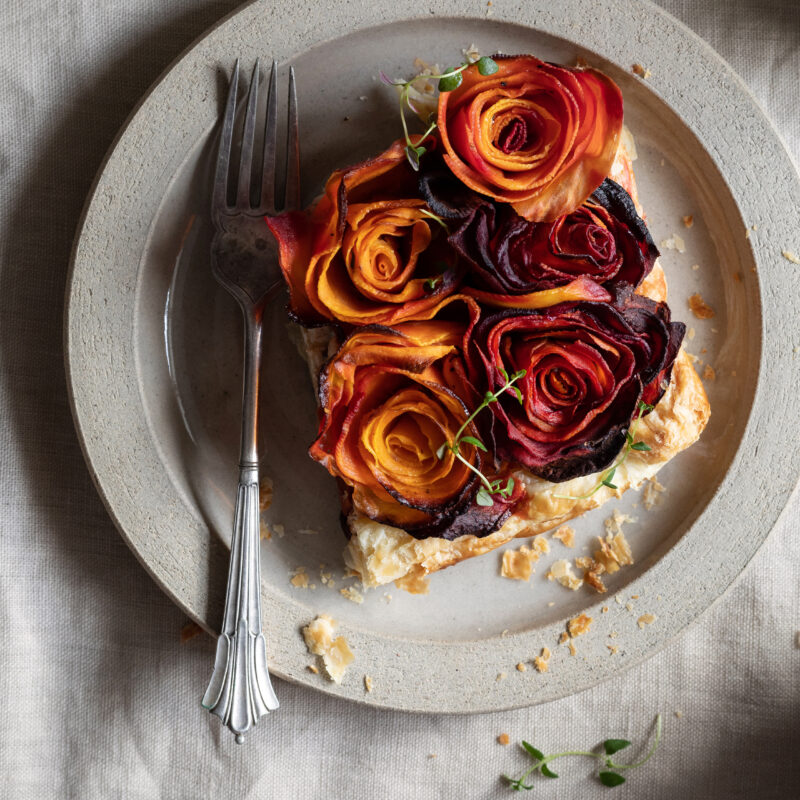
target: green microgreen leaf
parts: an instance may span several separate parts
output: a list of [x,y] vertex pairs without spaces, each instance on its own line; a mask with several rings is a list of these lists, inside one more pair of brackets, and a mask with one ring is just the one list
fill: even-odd
[[651,447],[642,441],[637,441],[630,445],[632,450],[641,451],[650,451]]
[[539,750],[526,741],[522,740],[521,744],[528,754],[539,761],[543,761],[545,757],[542,751]]
[[517,398],[518,402],[522,405],[524,405],[524,401],[522,393],[519,387],[517,386],[513,386],[512,389],[514,392]]
[[653,410],[655,406],[640,401],[638,404],[638,409],[640,413],[640,416]]
[[502,366],[498,366],[497,368],[503,378],[506,382],[510,379],[507,372]]
[[508,497],[513,493],[513,491],[515,484],[513,477],[509,477],[504,491]]
[[551,770],[546,764],[542,764],[540,770],[543,775],[549,778],[559,778],[558,774]]
[[449,92],[455,90],[461,85],[463,78],[460,71],[453,74],[447,74],[439,80],[438,89],[441,92]]
[[503,775],[503,778],[509,783],[509,787],[516,791],[527,790],[532,790],[533,786],[524,783],[522,779],[513,779],[507,775]]
[[405,153],[410,165],[414,171],[419,171],[419,167],[420,165],[419,160],[421,156],[425,151],[425,147],[417,147],[407,144],[405,148]]
[[477,491],[476,501],[479,506],[487,507],[492,506],[494,502],[488,490],[483,486]]
[[630,740],[620,739],[608,739],[603,742],[604,749],[607,755],[612,755],[621,750],[631,745]]
[[629,430],[626,434],[626,441],[629,445],[633,446],[634,440],[632,435]]
[[625,778],[621,775],[617,773],[608,771],[601,771],[599,774],[599,778],[602,784],[608,787],[615,787],[625,783]]
[[459,442],[465,442],[471,444],[482,451],[487,452],[486,446],[478,439],[474,437],[470,436],[462,436]]
[[497,63],[490,57],[482,57],[476,62],[479,73],[484,76],[492,75],[498,71],[499,67]]
[[434,291],[443,280],[442,275],[429,278],[424,281],[424,287],[430,291]]

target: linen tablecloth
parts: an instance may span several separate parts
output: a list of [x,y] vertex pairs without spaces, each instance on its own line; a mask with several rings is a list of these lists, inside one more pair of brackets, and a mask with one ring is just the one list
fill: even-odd
[[[657,757],[611,795],[622,798],[763,798],[800,796],[800,560],[797,556],[800,504],[795,496],[767,543],[734,588],[677,641],[649,661],[612,681],[558,702],[515,712],[463,717],[412,715],[373,710],[278,681],[282,710],[264,720],[242,748],[198,704],[212,664],[213,641],[203,634],[181,646],[178,635],[186,618],[158,589],[121,541],[93,487],[80,452],[68,406],[62,356],[62,303],[70,248],[81,208],[104,153],[135,103],[174,56],[237,3],[224,0],[42,0],[5,0],[0,9],[0,171],[3,183],[0,198],[0,503],[0,795],[4,798],[348,798],[490,798],[512,796],[498,776],[526,766],[522,752],[496,743],[498,734],[531,739],[548,750],[593,746],[610,735],[644,739],[657,709],[665,714],[665,737]],[[662,5],[711,43],[746,81],[787,142],[796,162],[800,156],[800,4],[791,0],[659,0]],[[589,762],[564,763],[559,781],[538,780],[534,795],[552,798],[605,797]],[[798,431],[786,431],[787,446],[798,446]]]

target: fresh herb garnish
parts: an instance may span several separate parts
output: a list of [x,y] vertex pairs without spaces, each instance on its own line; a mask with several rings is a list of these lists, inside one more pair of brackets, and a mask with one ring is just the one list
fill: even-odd
[[560,499],[582,500],[591,497],[604,486],[616,491],[618,487],[612,482],[617,469],[624,464],[631,450],[642,451],[650,451],[651,447],[643,441],[634,439],[636,428],[642,416],[652,410],[655,406],[639,401],[638,406],[638,413],[632,422],[626,435],[626,443],[617,460],[605,471],[601,474],[597,483],[591,490],[584,494],[576,496],[570,495],[554,494],[553,496]]
[[631,764],[616,763],[611,756],[630,746],[631,742],[624,739],[608,739],[603,742],[603,753],[588,751],[567,751],[547,756],[540,750],[523,740],[521,743],[522,747],[535,763],[518,779],[503,775],[509,786],[516,791],[529,790],[534,789],[533,785],[525,782],[531,774],[538,772],[549,778],[558,778],[558,775],[547,765],[556,759],[569,756],[583,756],[598,759],[604,768],[597,775],[603,786],[612,787],[621,785],[627,779],[619,772],[642,766],[653,756],[660,743],[662,728],[661,715],[657,714],[655,721],[655,739],[649,751],[643,759]]
[[[463,81],[462,73],[472,62],[464,62],[458,67],[449,70],[441,74],[423,74],[417,75],[407,81],[397,81],[390,79],[383,70],[379,73],[381,81],[387,85],[399,87],[400,91],[400,115],[406,145],[405,150],[406,156],[411,166],[415,171],[419,171],[419,160],[427,150],[423,143],[437,127],[436,119],[429,119],[429,126],[421,136],[413,140],[409,133],[405,113],[406,106],[413,112],[419,114],[418,110],[410,98],[410,90],[416,82],[422,80],[438,80],[438,92],[448,92],[457,89]],[[494,60],[488,57],[478,58],[475,63],[480,74],[485,76],[493,74],[498,71],[498,65]]]
[[479,477],[482,484],[477,493],[476,501],[479,506],[491,506],[494,502],[491,495],[499,495],[507,499],[512,495],[515,483],[513,478],[509,477],[505,483],[500,479],[490,480],[477,468],[470,463],[460,452],[460,446],[464,443],[469,444],[484,452],[488,452],[486,447],[478,438],[462,435],[469,425],[481,411],[497,400],[505,392],[510,389],[514,389],[520,403],[522,403],[522,395],[518,387],[512,385],[526,374],[526,370],[521,370],[510,376],[501,366],[499,370],[505,381],[504,385],[495,392],[487,391],[481,403],[467,418],[457,432],[452,442],[444,442],[435,453],[441,461],[449,450],[473,472]]

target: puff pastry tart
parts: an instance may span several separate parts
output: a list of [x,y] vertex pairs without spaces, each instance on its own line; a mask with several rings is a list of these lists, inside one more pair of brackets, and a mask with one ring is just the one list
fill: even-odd
[[652,478],[663,465],[698,439],[711,413],[704,389],[681,344],[685,326],[670,319],[665,278],[638,199],[634,176],[635,145],[622,123],[622,95],[610,79],[598,71],[546,64],[531,56],[483,58],[440,83],[436,126],[423,137],[406,136],[374,158],[332,174],[320,199],[309,209],[266,220],[279,244],[281,265],[290,293],[290,315],[303,325],[303,341],[319,401],[320,430],[308,453],[339,480],[346,534],[345,562],[369,588],[393,581],[412,591],[430,573],[491,550],[516,537],[528,537],[547,531]]

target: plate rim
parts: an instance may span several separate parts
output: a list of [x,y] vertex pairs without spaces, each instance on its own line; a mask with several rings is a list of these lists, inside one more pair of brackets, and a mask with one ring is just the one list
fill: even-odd
[[[358,25],[317,40],[306,31],[293,28],[298,22],[270,0],[253,0],[226,15],[188,46],[164,71],[135,106],[118,133],[100,165],[80,217],[71,254],[65,294],[64,335],[67,382],[70,406],[84,457],[91,476],[113,521],[131,550],[160,587],[184,611],[208,630],[213,626],[208,623],[209,600],[187,599],[186,591],[178,592],[170,583],[170,570],[155,567],[146,547],[127,529],[120,510],[119,489],[96,466],[104,461],[103,446],[85,413],[86,395],[79,376],[85,354],[80,315],[87,307],[86,286],[80,285],[83,249],[97,220],[103,218],[100,190],[110,166],[130,157],[132,128],[164,88],[176,80],[176,71],[210,45],[212,37],[228,25],[232,34],[249,17],[263,10],[274,18],[282,12],[292,40],[288,53],[301,52],[308,47],[378,25],[421,16],[412,0],[393,1],[390,11],[377,3],[370,16],[361,15]],[[780,490],[781,504],[773,519],[742,545],[737,562],[729,566],[721,588],[703,592],[701,601],[665,636],[641,648],[639,655],[618,661],[611,669],[588,670],[584,683],[563,686],[561,681],[551,680],[542,692],[532,691],[511,701],[499,691],[474,691],[465,698],[463,686],[459,692],[463,703],[458,709],[443,705],[432,684],[423,694],[405,691],[390,695],[366,696],[354,679],[339,686],[320,682],[302,670],[274,670],[280,677],[369,705],[411,711],[470,713],[522,707],[571,694],[613,677],[658,652],[730,590],[784,512],[800,472],[800,455],[785,455],[793,482]],[[710,62],[717,68],[712,78],[724,79],[721,88],[731,102],[744,99],[746,108],[757,112],[740,124],[767,135],[769,145],[777,145],[776,160],[785,160],[788,170],[775,169],[773,177],[784,176],[785,186],[778,185],[790,198],[792,185],[797,197],[800,180],[793,159],[780,136],[750,90],[728,64],[698,35],[658,6],[638,0],[595,0],[595,10],[623,21],[627,30],[639,29],[642,49],[649,42],[643,30],[652,37],[654,19],[667,26],[666,34],[690,48],[682,54],[686,61]],[[491,21],[534,27],[545,34],[573,42],[578,47],[592,50],[618,66],[626,68],[601,48],[574,38],[575,30],[566,23],[572,9],[586,13],[587,0],[565,0],[556,16],[543,0],[537,0],[505,15],[499,4]],[[755,411],[764,404],[767,345],[777,334],[770,334],[767,323],[775,310],[762,301],[762,349],[751,415],[728,470],[709,505],[715,502],[724,489],[730,490],[731,477],[741,464],[743,445],[753,433]],[[782,242],[773,237],[775,253],[767,252],[760,236],[751,246],[757,266],[761,298],[774,301],[776,306],[790,306],[786,280],[782,282],[783,298],[775,293],[783,265],[779,261]],[[439,11],[434,18],[483,19],[483,4],[466,11],[467,2],[454,9],[444,0],[433,0],[428,6]],[[542,640],[552,624],[542,629],[509,636],[499,642],[506,658],[523,647],[523,641]],[[346,25],[353,8],[346,0],[334,0],[324,9],[333,15],[340,26]],[[453,645],[464,650],[463,643],[421,643],[416,639],[409,648],[428,647],[434,656],[451,658]],[[659,93],[658,75],[653,77],[649,86],[695,134],[707,151],[705,140],[695,126]],[[769,232],[790,234],[785,210],[770,220]],[[355,651],[371,649],[357,630],[350,632],[342,626]],[[711,157],[728,186],[741,214],[744,207],[717,158]],[[684,547],[698,518],[677,544],[661,558],[677,558],[676,551]],[[211,541],[204,544],[206,554],[210,559],[228,551]],[[791,366],[791,359],[774,354],[773,372]],[[471,671],[471,665],[457,656],[448,669]],[[627,587],[633,592],[646,575],[652,580],[652,568]],[[265,610],[275,610],[273,598],[266,596]],[[588,608],[586,613],[599,612],[602,600]],[[202,593],[202,574],[193,591]],[[391,638],[372,633],[373,637],[384,640]],[[498,642],[497,637],[481,642]],[[777,258],[774,265],[769,256]]]

